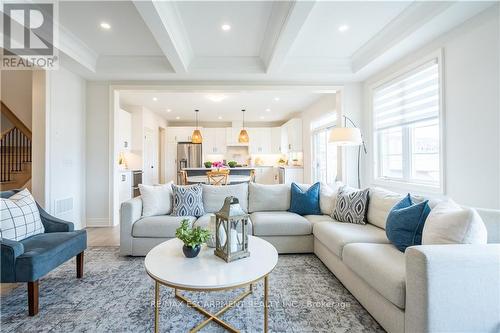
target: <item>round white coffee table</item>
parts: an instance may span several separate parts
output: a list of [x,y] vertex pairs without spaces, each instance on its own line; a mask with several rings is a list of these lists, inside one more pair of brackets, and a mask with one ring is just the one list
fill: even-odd
[[[204,246],[197,258],[186,258],[182,251],[183,243],[178,239],[169,240],[153,248],[147,255],[145,259],[145,267],[148,274],[155,282],[155,332],[159,331],[159,286],[164,285],[175,289],[175,297],[204,314],[208,318],[190,331],[197,332],[212,320],[231,332],[239,332],[236,328],[221,319],[221,315],[244,298],[253,292],[253,284],[264,278],[264,333],[268,328],[268,276],[277,264],[278,254],[273,245],[258,237],[248,236],[250,256],[246,258],[227,263],[220,258],[214,255],[214,249]],[[213,314],[182,295],[178,290],[197,291],[217,291],[248,287],[245,291],[217,312]]]

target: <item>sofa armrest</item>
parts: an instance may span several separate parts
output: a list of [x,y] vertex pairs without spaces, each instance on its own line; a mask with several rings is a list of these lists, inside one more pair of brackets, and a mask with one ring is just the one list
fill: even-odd
[[2,238],[0,238],[1,250],[1,282],[4,283],[16,282],[15,277],[15,264],[17,257],[24,253],[24,245],[20,242]]
[[498,332],[500,328],[500,244],[472,245],[453,245],[427,245],[408,248],[405,253],[406,265],[406,293],[405,332]]
[[140,196],[122,203],[120,210],[120,255],[133,255],[132,248],[132,231],[133,225],[136,221],[140,219],[142,214],[142,200]]
[[45,229],[45,233],[58,232],[67,232],[74,231],[74,225],[72,222],[68,222],[57,218],[49,214],[39,206],[38,206],[40,217]]

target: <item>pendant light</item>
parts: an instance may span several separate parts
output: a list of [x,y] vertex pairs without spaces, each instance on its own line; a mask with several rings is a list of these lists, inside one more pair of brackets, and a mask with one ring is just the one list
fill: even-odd
[[198,128],[198,114],[199,110],[195,110],[196,120],[196,129],[193,131],[192,136],[192,143],[202,143],[202,137],[201,132]]
[[245,109],[240,110],[242,111],[243,115],[243,119],[242,128],[239,134],[238,141],[240,143],[248,143],[249,141],[249,137],[247,132],[245,128],[244,116],[245,110]]

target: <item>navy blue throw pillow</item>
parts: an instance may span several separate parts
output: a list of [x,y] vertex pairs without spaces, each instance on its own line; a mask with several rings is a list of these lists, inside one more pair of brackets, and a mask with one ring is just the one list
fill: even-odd
[[291,184],[291,200],[289,212],[292,212],[301,215],[321,215],[319,200],[320,188],[320,183],[318,182],[309,187],[308,191],[302,191],[298,185],[294,183]]
[[415,245],[421,245],[422,235],[424,224],[427,217],[431,210],[427,200],[414,205],[409,194],[394,206],[391,210],[387,218],[386,229],[386,234],[391,243],[397,247],[400,251],[404,252],[407,247]]

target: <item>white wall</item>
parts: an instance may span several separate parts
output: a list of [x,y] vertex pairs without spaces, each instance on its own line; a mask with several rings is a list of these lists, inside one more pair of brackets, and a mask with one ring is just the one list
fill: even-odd
[[[362,114],[362,85],[359,83],[348,83],[343,86],[342,90],[335,94],[326,95],[301,112],[300,116],[303,122],[303,149],[304,171],[304,182],[308,183],[312,183],[312,145],[311,138],[312,134],[311,127],[312,123],[330,114],[340,111],[345,115],[352,119],[360,128],[362,124],[361,118]],[[344,166],[340,160],[338,167],[342,169],[343,175],[339,173],[338,178],[350,186],[357,187],[357,147],[346,147],[344,148],[339,148],[338,159],[342,160],[343,153]],[[343,119],[337,113],[337,126],[344,125]],[[361,161],[363,162],[363,155]]]
[[365,84],[365,108],[364,119],[368,120],[368,88],[371,84],[442,47],[444,56],[444,118],[445,186],[445,194],[461,204],[487,208],[500,208],[500,157],[499,72],[499,39],[499,6],[494,6],[460,26],[370,78]]
[[300,117],[302,120],[303,150],[304,180],[305,183],[312,183],[312,136],[311,126],[313,122],[332,114],[336,114],[336,97],[334,93],[325,95],[301,112]]
[[94,226],[105,226],[110,225],[110,181],[109,176],[110,170],[109,159],[110,155],[109,134],[109,85],[105,82],[88,82],[87,87],[86,106],[87,104],[86,125],[86,150],[87,154],[86,167],[87,171],[86,176],[86,198],[87,224]]
[[32,71],[28,70],[2,70],[0,75],[1,79],[0,89],[1,99],[22,122],[31,130],[32,128]]
[[[50,95],[50,107],[48,111],[48,156],[46,160],[48,171],[48,180],[45,184],[48,188],[50,211],[55,216],[75,223],[77,229],[85,227],[85,172],[85,113],[86,81],[79,76],[61,67],[60,70],[48,71],[50,90],[46,92]],[[56,201],[63,199],[73,199],[73,210],[58,214],[56,208]]]

